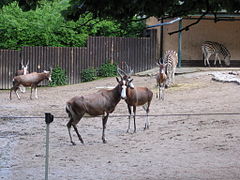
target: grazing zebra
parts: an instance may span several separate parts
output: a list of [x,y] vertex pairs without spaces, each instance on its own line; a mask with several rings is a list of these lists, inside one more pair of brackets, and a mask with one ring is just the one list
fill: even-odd
[[169,50],[165,52],[163,59],[163,63],[166,64],[166,74],[167,76],[166,87],[168,87],[173,84],[175,83],[175,75],[176,69],[178,62],[178,55],[176,51],[172,50]]
[[207,41],[206,41],[201,45],[203,55],[204,63],[205,67],[207,64],[210,68],[209,57],[210,59],[211,55],[215,55],[214,65],[216,66],[216,62],[218,58],[218,60],[220,65],[221,65],[221,60],[219,56],[220,55],[222,55],[224,59],[225,64],[228,66],[230,65],[230,60],[231,56],[230,53],[225,46],[217,42]]

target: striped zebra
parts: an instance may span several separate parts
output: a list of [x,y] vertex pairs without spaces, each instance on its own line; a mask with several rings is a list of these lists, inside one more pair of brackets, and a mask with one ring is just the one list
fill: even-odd
[[176,51],[172,50],[169,50],[165,52],[163,59],[163,63],[166,64],[166,73],[167,77],[166,86],[168,87],[175,83],[175,75],[176,69],[178,62],[178,55]]
[[225,64],[228,66],[230,65],[230,60],[231,56],[230,53],[225,46],[217,42],[210,41],[206,41],[202,44],[201,48],[202,48],[203,57],[204,61],[204,65],[207,66],[207,64],[210,68],[209,58],[213,55],[215,55],[214,65],[216,66],[217,58],[221,66],[221,60],[219,56],[219,55],[223,56]]

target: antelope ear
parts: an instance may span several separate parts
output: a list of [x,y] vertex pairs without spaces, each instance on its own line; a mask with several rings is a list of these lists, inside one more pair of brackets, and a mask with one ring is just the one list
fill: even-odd
[[117,76],[116,78],[116,79],[119,84],[120,81]]

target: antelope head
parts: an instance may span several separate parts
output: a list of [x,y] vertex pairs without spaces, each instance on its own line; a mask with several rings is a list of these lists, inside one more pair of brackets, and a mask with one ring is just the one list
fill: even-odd
[[126,68],[128,72],[125,71],[118,67],[117,66],[117,71],[122,80],[126,82],[126,86],[128,86],[132,88],[134,88],[134,84],[133,86],[132,81],[133,79],[130,77],[132,76],[134,71],[133,70],[132,68],[125,63]]
[[52,69],[51,66],[49,71],[44,70],[43,72],[47,78],[47,79],[50,83],[52,80],[51,75],[52,77]]
[[20,64],[23,71],[24,76],[26,74],[27,74],[28,71],[29,59],[26,65],[24,65],[23,60],[22,60]]

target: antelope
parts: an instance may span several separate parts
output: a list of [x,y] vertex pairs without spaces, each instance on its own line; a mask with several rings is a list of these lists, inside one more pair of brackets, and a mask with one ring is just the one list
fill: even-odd
[[116,87],[110,90],[101,90],[93,94],[88,95],[84,96],[76,96],[69,100],[66,104],[66,111],[70,119],[67,125],[70,141],[73,145],[77,145],[73,142],[70,130],[72,125],[81,143],[84,144],[84,142],[78,130],[76,125],[77,125],[84,115],[88,114],[92,117],[96,117],[97,116],[102,115],[102,124],[103,128],[102,133],[102,139],[103,143],[106,143],[105,133],[106,125],[110,113],[112,113],[115,109],[116,105],[120,102],[121,98],[121,94],[126,94],[126,88],[125,81],[123,81],[122,77],[120,81],[116,76],[116,79],[118,83]]
[[156,77],[156,80],[158,88],[158,93],[156,93],[156,97],[162,100],[164,100],[165,89],[167,80],[166,69],[166,64],[162,63],[160,61],[156,63],[159,67],[159,72]]
[[13,90],[14,90],[19,100],[20,100],[20,97],[17,91],[18,90],[20,85],[23,85],[25,87],[31,87],[31,92],[30,99],[32,99],[32,91],[34,88],[35,92],[35,98],[38,99],[37,92],[37,85],[42,81],[46,79],[49,81],[51,81],[51,70],[49,71],[45,71],[41,73],[38,73],[34,72],[29,74],[16,76],[13,79],[13,86],[10,90],[10,99],[11,101],[12,97],[11,95]]
[[[24,75],[29,74],[28,68],[29,62],[29,60],[25,66],[23,63],[23,59],[20,63],[20,65],[21,69],[17,70],[15,74],[15,76]],[[19,87],[21,92],[24,93],[26,92],[26,88],[22,86]]]
[[133,111],[134,115],[133,114],[134,124],[134,134],[136,131],[136,107],[139,106],[143,106],[143,107],[146,112],[145,126],[144,129],[149,129],[150,124],[148,118],[149,108],[152,100],[153,94],[151,90],[150,90],[146,87],[134,87],[134,85],[132,83],[133,79],[131,79],[131,76],[133,72],[133,70],[131,70],[130,73],[127,73],[123,71],[124,76],[120,76],[126,81],[127,88],[126,89],[126,94],[123,94],[122,92],[121,98],[124,99],[127,104],[129,114],[128,118],[129,120],[127,132],[129,132],[130,128],[130,123],[131,119],[132,109],[131,107],[133,107]]

